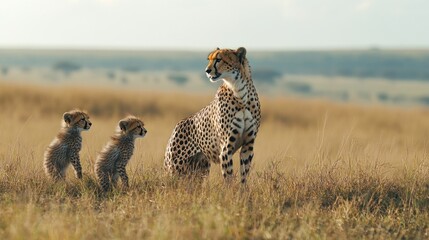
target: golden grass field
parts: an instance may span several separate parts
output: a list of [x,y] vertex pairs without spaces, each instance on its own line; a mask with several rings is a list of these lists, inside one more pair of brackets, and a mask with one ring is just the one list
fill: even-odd
[[[320,101],[262,97],[262,124],[256,141],[254,163],[247,186],[242,186],[237,182],[227,186],[220,176],[220,166],[213,164],[210,176],[202,185],[186,180],[179,180],[165,175],[163,171],[163,155],[167,141],[176,123],[210,102],[215,92],[189,95],[183,93],[153,92],[75,87],[29,86],[0,83],[0,239],[245,239],[429,239],[429,162],[428,157],[429,109],[420,108],[410,109],[379,106],[363,106]],[[136,140],[136,150],[127,168],[131,185],[128,193],[116,190],[107,196],[100,196],[92,168],[97,154],[112,135],[118,121],[128,113],[142,117],[149,132],[145,138]],[[93,123],[91,130],[83,133],[83,147],[80,154],[85,177],[82,181],[75,180],[70,166],[66,182],[54,183],[46,178],[42,170],[43,152],[59,130],[62,113],[74,108],[87,109]],[[239,163],[235,157],[235,170]]]

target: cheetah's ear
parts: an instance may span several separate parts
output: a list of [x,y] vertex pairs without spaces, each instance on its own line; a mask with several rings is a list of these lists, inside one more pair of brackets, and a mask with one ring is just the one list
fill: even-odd
[[219,46],[218,48],[217,46],[216,50],[220,50]]
[[243,63],[244,60],[246,56],[246,49],[244,47],[240,47],[236,50],[236,54],[241,64],[242,63]]
[[121,130],[125,132],[128,126],[128,122],[126,120],[122,120],[119,122],[119,126]]
[[71,116],[73,115],[68,112],[66,112],[63,114],[63,118],[66,123],[69,124],[71,123],[73,117]]

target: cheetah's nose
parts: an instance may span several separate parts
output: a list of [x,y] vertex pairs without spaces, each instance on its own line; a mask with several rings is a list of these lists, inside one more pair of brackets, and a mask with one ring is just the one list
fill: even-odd
[[88,123],[90,127],[92,124],[92,123]]
[[208,74],[212,71],[211,69],[207,68],[206,68],[205,72]]

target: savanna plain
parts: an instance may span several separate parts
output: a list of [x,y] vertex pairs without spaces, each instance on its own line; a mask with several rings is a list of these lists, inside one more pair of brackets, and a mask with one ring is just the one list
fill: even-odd
[[[429,157],[428,153],[429,109],[358,105],[315,100],[300,100],[281,97],[262,97],[262,123],[255,145],[255,157],[247,186],[240,185],[238,176],[234,183],[226,184],[221,177],[219,165],[212,165],[210,176],[200,185],[190,179],[179,179],[165,175],[163,168],[163,154],[172,130],[177,122],[195,112],[210,102],[215,92],[203,93],[151,92],[136,90],[106,88],[35,86],[0,83],[0,239],[245,239],[429,239]],[[143,119],[148,132],[145,138],[136,140],[136,149],[127,169],[130,179],[130,189],[125,192],[117,189],[106,195],[100,194],[93,170],[95,158],[114,131],[118,120],[128,114],[133,114]],[[45,177],[42,166],[44,150],[59,130],[62,113],[74,108],[87,110],[93,123],[91,130],[82,133],[83,147],[80,155],[84,173],[83,180],[76,180],[70,166],[65,182],[54,183]],[[236,174],[239,161],[235,156],[234,165]]]

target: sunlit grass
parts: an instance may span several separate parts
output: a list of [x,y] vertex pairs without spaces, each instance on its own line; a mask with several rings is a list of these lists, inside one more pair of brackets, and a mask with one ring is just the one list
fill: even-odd
[[[0,239],[133,239],[137,238],[156,239],[311,239],[413,238],[420,239],[429,237],[429,168],[427,138],[429,134],[429,112],[424,109],[402,109],[348,105],[317,101],[306,101],[278,98],[262,98],[263,120],[255,148],[255,163],[247,186],[242,186],[236,182],[226,185],[221,178],[219,166],[212,165],[210,177],[201,186],[193,181],[175,179],[165,175],[162,166],[165,147],[175,123],[212,101],[212,96],[194,95],[103,89],[32,87],[1,84],[0,89]],[[93,171],[94,158],[113,133],[118,120],[129,112],[143,118],[149,135],[136,141],[136,151],[127,168],[131,185],[128,192],[115,191],[106,195],[100,194]],[[94,125],[90,131],[83,133],[83,148],[80,154],[85,178],[81,181],[75,179],[70,168],[66,182],[54,183],[45,177],[42,168],[43,152],[58,130],[63,112],[76,107],[87,110]]]

